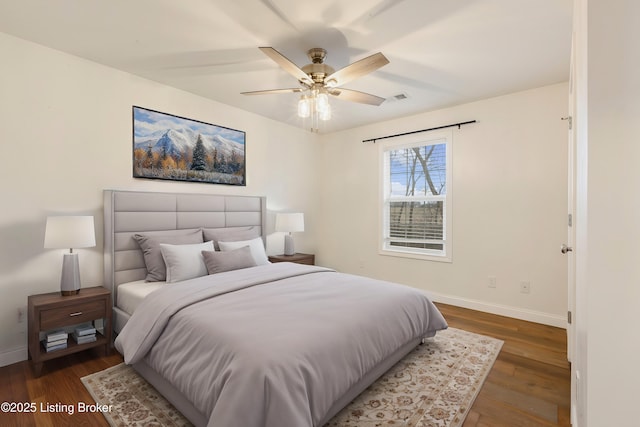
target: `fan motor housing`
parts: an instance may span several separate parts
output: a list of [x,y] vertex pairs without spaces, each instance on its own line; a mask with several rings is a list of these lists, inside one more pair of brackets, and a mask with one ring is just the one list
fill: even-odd
[[312,63],[304,66],[301,69],[312,78],[315,83],[323,83],[325,78],[335,72],[333,68],[323,63],[326,57],[326,50],[322,48],[312,48],[307,53],[308,56]]
[[303,66],[302,69],[303,71],[310,76],[315,83],[323,83],[325,78],[330,75],[336,71],[331,67],[322,63],[313,63]]

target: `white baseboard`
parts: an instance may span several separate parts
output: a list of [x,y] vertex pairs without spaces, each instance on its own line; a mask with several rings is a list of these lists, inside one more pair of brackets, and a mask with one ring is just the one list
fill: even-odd
[[490,303],[426,291],[425,292],[432,301],[494,314],[547,325],[565,329],[567,328],[567,319],[563,316],[542,312],[514,307]]
[[0,367],[9,365],[29,359],[28,358],[28,350],[26,346],[0,352]]

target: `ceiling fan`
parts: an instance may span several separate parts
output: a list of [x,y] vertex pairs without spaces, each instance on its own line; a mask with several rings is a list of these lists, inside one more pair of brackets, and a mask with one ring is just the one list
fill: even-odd
[[384,102],[385,98],[354,90],[342,88],[341,86],[355,79],[371,73],[390,62],[382,53],[377,53],[355,62],[337,71],[330,66],[324,63],[327,52],[322,48],[313,48],[306,52],[312,63],[300,68],[279,52],[271,47],[260,47],[259,49],[286,71],[297,79],[301,87],[242,92],[243,95],[254,95],[288,93],[301,93],[308,92],[309,95],[303,95],[302,102],[306,96],[312,99],[327,98],[327,94],[348,101],[378,106]]

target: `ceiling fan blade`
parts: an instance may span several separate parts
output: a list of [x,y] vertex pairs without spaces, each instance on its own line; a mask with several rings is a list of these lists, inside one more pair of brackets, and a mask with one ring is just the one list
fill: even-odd
[[328,90],[328,93],[341,99],[348,101],[378,106],[382,104],[385,100],[385,98],[380,97],[370,94],[358,91],[347,89],[339,88]]
[[330,87],[334,87],[341,86],[352,80],[370,73],[389,63],[389,60],[381,53],[377,53],[355,62],[333,73],[325,78],[325,84]]
[[301,69],[287,58],[272,47],[260,47],[259,49],[268,56],[282,68],[293,76],[300,81],[310,86],[314,83],[310,77]]
[[304,90],[301,88],[288,88],[284,89],[280,89],[264,90],[257,91],[241,92],[241,94],[246,95],[256,95],[271,94],[290,93],[294,93],[301,92]]

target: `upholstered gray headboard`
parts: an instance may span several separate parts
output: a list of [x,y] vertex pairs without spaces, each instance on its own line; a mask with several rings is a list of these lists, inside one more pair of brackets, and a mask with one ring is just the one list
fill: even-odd
[[144,279],[146,275],[146,269],[142,252],[138,244],[133,238],[134,234],[140,232],[203,228],[228,228],[245,229],[251,227],[259,227],[260,235],[265,239],[266,199],[262,197],[219,195],[186,193],[171,193],[104,190],[104,286],[111,290],[115,300],[117,286],[123,283]]

